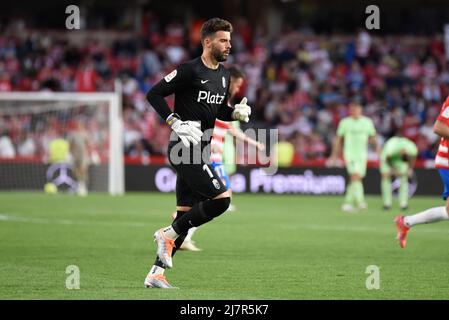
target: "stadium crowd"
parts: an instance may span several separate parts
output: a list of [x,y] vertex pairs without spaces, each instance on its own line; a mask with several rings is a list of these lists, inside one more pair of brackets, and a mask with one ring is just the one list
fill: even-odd
[[[374,121],[381,143],[398,130],[417,143],[420,159],[433,159],[438,143],[432,128],[442,102],[449,93],[449,68],[442,38],[436,35],[432,37],[394,36],[373,36],[362,30],[354,34],[317,35],[309,30],[296,30],[285,28],[279,36],[269,39],[264,28],[251,28],[246,20],[233,21],[234,27],[232,56],[227,63],[239,66],[246,75],[245,85],[235,99],[247,96],[254,111],[249,127],[279,128],[280,139],[294,145],[296,160],[318,160],[328,158],[338,121],[347,114],[347,101],[354,96],[363,97],[365,114]],[[169,129],[147,104],[145,94],[156,82],[182,62],[198,54],[200,47],[197,30],[202,21],[195,21],[188,26],[173,23],[162,29],[154,22],[144,23],[142,34],[138,37],[117,40],[109,46],[94,38],[80,47],[66,41],[34,32],[23,38],[7,32],[0,35],[0,91],[38,91],[42,90],[92,92],[114,90],[114,79],[118,77],[122,80],[123,100],[123,113],[125,124],[125,154],[132,156],[164,155]],[[0,113],[1,139],[7,139],[8,123]],[[26,141],[27,133],[22,134],[17,136]],[[10,144],[18,148],[18,138]]]

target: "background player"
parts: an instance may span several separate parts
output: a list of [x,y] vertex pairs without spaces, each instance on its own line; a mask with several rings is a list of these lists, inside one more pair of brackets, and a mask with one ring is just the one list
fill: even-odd
[[70,147],[70,151],[72,156],[73,162],[73,170],[75,178],[77,182],[77,194],[80,196],[87,196],[88,192],[88,176],[90,161],[90,157],[89,152],[90,147],[89,138],[86,129],[84,125],[81,121],[76,121],[72,124],[74,125],[73,129],[70,133],[68,138]]
[[70,162],[70,146],[68,141],[63,137],[64,133],[60,136],[50,141],[48,145],[48,155],[46,159],[50,164],[46,171],[47,181],[44,187],[45,192],[50,193],[57,193],[60,186],[67,185],[70,191],[76,192],[77,188],[77,183],[71,177],[69,172],[71,167]]
[[342,210],[348,212],[352,212],[357,209],[365,209],[367,205],[364,198],[364,190],[362,180],[366,176],[366,171],[368,151],[368,143],[370,142],[375,146],[377,154],[379,154],[379,148],[376,139],[376,131],[373,122],[362,114],[362,107],[358,99],[354,99],[349,105],[349,116],[341,120],[338,126],[332,152],[329,161],[330,164],[335,164],[341,151],[342,144],[344,144],[343,156],[350,181],[347,187],[345,198]]
[[381,187],[383,203],[383,207],[387,210],[391,208],[392,204],[392,187],[391,176],[394,175],[400,178],[399,194],[398,196],[400,209],[405,211],[408,207],[409,191],[409,185],[408,178],[412,177],[413,169],[418,151],[414,142],[402,136],[395,136],[386,141],[381,153],[380,165],[381,181]]
[[[233,137],[235,138],[248,143],[254,146],[261,151],[265,150],[265,145],[255,140],[248,136],[234,124],[240,124],[237,122],[227,122],[216,119],[211,144],[211,165],[227,188],[232,198],[232,192],[230,180],[223,158],[225,151],[225,144],[227,139],[232,144],[232,148],[235,149]],[[244,74],[236,67],[234,66],[229,68],[229,70],[231,77],[229,93],[229,102],[232,102],[235,95],[239,92],[244,81]],[[200,250],[192,239],[193,235],[198,228],[194,227],[189,229],[188,233],[180,248],[181,250],[196,251],[200,251]],[[224,160],[235,163],[235,159],[232,159],[231,156],[235,157],[235,152],[233,152]],[[231,203],[227,211],[234,211],[235,207]]]
[[[228,21],[213,17],[201,26],[201,42],[204,50],[201,56],[181,65],[158,83],[148,92],[147,97],[152,106],[174,131],[176,139],[170,141],[168,149],[168,157],[177,174],[176,192],[177,202],[177,216],[172,224],[155,232],[154,236],[157,244],[157,259],[146,278],[144,283],[146,287],[173,288],[166,280],[164,276],[165,267],[172,268],[172,255],[182,243],[190,227],[197,227],[212,220],[226,211],[230,203],[230,195],[221,180],[209,164],[210,152],[207,152],[211,137],[206,135],[201,140],[204,130],[212,131],[216,118],[228,121],[239,120],[248,122],[251,110],[244,99],[232,109],[227,105],[230,77],[229,71],[219,63],[227,59],[230,52],[232,26]],[[172,113],[164,98],[175,93],[174,113]],[[195,156],[198,150],[201,156],[198,160]],[[191,149],[191,144],[199,146]]]
[[[253,139],[244,133],[240,128],[239,122],[225,122],[220,120],[216,120],[211,146],[211,157],[212,165],[227,187],[232,197],[232,191],[229,176],[229,165],[235,165],[235,152],[234,137],[242,142],[246,142],[250,145],[255,146],[257,150],[261,151],[265,150],[265,145]],[[243,72],[234,66],[229,69],[231,75],[230,94],[230,100],[231,102],[238,92],[239,92],[244,81],[244,76]],[[236,207],[231,204],[228,211],[234,211]]]
[[438,170],[444,185],[443,198],[446,202],[446,206],[435,207],[410,216],[399,215],[395,219],[397,230],[397,238],[401,248],[405,248],[407,235],[410,228],[416,225],[436,222],[444,220],[449,220],[449,148],[449,97],[447,97],[434,124],[434,132],[441,137],[437,154],[435,160],[435,166]]

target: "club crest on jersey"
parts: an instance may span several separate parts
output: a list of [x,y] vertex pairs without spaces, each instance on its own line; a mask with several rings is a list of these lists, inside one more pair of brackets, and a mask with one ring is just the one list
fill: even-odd
[[170,73],[164,77],[164,78],[166,82],[170,82],[173,78],[175,78],[177,74],[177,70],[176,69],[174,70]]
[[222,82],[223,88],[226,88],[226,80],[224,76],[222,78]]

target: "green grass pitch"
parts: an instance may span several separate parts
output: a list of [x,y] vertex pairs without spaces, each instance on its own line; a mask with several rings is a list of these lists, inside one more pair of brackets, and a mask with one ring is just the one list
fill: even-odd
[[[448,222],[418,226],[410,232],[406,250],[400,249],[395,239],[395,228],[392,220],[398,211],[382,212],[380,197],[368,197],[369,209],[356,215],[340,212],[341,197],[321,196],[235,195],[234,203],[239,211],[226,213],[198,230],[194,238],[203,252],[178,252],[174,259],[174,268],[165,272],[169,281],[181,289],[177,290],[144,289],[143,281],[155,257],[155,245],[151,237],[155,229],[170,224],[170,215],[174,208],[174,194],[128,194],[122,197],[112,197],[102,194],[93,194],[83,198],[67,195],[46,195],[42,193],[0,193],[0,299],[449,299],[449,226]],[[417,212],[430,207],[445,205],[439,197],[416,197],[411,200],[409,212]],[[66,268],[71,264],[80,268],[80,290],[66,289]],[[378,266],[380,271],[380,289],[368,290],[365,285],[368,275],[365,270],[371,265]]]

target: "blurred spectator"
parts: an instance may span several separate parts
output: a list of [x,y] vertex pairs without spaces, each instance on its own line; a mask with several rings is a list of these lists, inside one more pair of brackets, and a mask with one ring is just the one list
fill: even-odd
[[426,146],[435,144],[435,143],[439,142],[439,136],[435,134],[433,130],[434,124],[435,121],[432,118],[428,117],[425,122],[420,128],[419,133],[421,136],[425,138],[425,144]]
[[80,92],[95,92],[97,87],[97,74],[91,62],[85,62],[79,69],[76,73],[75,77],[76,79],[76,90]]
[[[373,120],[380,135],[379,140],[384,141],[398,129],[416,142],[420,150],[420,157],[429,158],[433,156],[437,140],[431,128],[443,100],[449,93],[449,69],[441,36],[417,37],[379,36],[362,30],[353,34],[318,35],[282,27],[283,32],[270,39],[264,25],[253,25],[245,18],[239,17],[234,20],[233,46],[230,63],[238,64],[245,73],[246,79],[243,91],[236,97],[247,96],[253,109],[253,116],[249,126],[278,128],[284,142],[294,146],[297,159],[310,160],[326,158],[339,120],[346,115],[346,104],[352,95],[361,95],[365,101],[365,114]],[[145,94],[158,80],[197,53],[200,44],[197,35],[203,20],[194,18],[188,23],[182,24],[177,21],[159,21],[154,13],[149,12],[143,16],[142,37],[116,38],[111,45],[106,45],[97,39],[91,39],[80,45],[36,32],[23,37],[8,33],[0,33],[0,91],[18,91],[41,90],[93,92],[114,90],[114,78],[122,78],[125,131],[125,152],[130,155],[145,155],[164,154],[170,131],[148,107]],[[8,125],[10,135],[3,149],[16,150],[21,155],[40,154],[45,143],[53,134],[50,129],[39,131],[27,137],[19,132],[23,130],[17,122]],[[106,139],[105,124],[91,122],[89,131],[98,146]],[[169,105],[173,97],[168,97]]]
[[31,134],[25,131],[23,132],[22,132],[19,140],[17,149],[18,151],[18,155],[21,156],[26,157],[30,157],[35,155],[37,151],[36,143]]
[[10,79],[10,78],[6,72],[2,72],[4,73],[0,73],[0,92],[3,92],[12,91],[12,85]]
[[12,158],[16,156],[16,152],[15,151],[14,146],[8,132],[4,132],[0,134],[0,158]]

